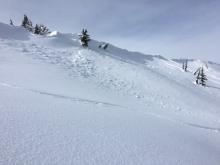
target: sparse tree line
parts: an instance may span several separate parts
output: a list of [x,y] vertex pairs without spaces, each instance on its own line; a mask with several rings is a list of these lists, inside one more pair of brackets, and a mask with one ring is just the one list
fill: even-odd
[[[34,27],[32,21],[26,16],[28,15],[24,15],[21,25],[23,27],[29,31],[35,34],[40,35],[46,35],[50,33],[50,31],[45,25],[41,24],[36,24]],[[14,24],[11,18],[10,21],[10,25],[13,26],[14,26]]]
[[[24,18],[23,18],[21,26],[23,27],[32,33],[39,35],[46,35],[52,32],[50,32],[50,31],[45,25],[41,24],[36,24],[34,27],[32,21],[26,16],[28,15],[24,15]],[[81,45],[84,47],[88,47],[88,44],[90,40],[90,35],[89,37],[87,29],[83,29],[80,35],[79,36],[80,42],[81,40]],[[104,43],[100,45],[99,44],[98,48],[106,50],[108,46],[108,43]],[[14,26],[14,24],[11,18],[10,21],[10,25],[13,26]]]
[[[42,24],[36,24],[34,28],[32,22],[25,14],[21,25],[23,27],[29,31],[35,34],[40,35],[46,35],[50,33],[50,31],[47,27]],[[204,86],[206,86],[206,81],[208,80],[203,68],[204,67],[199,67],[194,74],[196,77],[196,84]],[[84,47],[88,47],[88,44],[90,40],[91,40],[89,35],[87,29],[83,29],[80,35],[79,36],[80,42],[81,40],[81,45]],[[188,72],[188,60],[185,60],[182,64],[182,69],[186,72]],[[108,48],[109,44],[107,43],[103,43],[99,45],[98,48],[106,50]],[[14,26],[14,24],[12,20],[10,18],[10,25],[13,26]]]
[[[196,84],[199,85],[206,86],[206,81],[208,80],[206,75],[204,71],[204,68],[203,67],[199,67],[194,73],[194,74],[196,77]],[[188,70],[188,60],[187,60],[183,62],[182,65],[182,69],[186,72],[188,72],[187,68]]]

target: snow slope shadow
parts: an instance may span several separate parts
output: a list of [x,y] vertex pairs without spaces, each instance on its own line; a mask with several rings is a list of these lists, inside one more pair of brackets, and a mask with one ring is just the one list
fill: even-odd
[[217,132],[220,132],[220,128],[217,128],[205,126],[200,125],[191,123],[187,123],[188,125],[194,127],[203,129],[210,130]]
[[[59,94],[48,92],[47,92],[40,90],[24,88],[19,86],[8,84],[10,83],[0,82],[0,86],[4,86],[4,87],[27,91],[42,95],[50,96],[55,98],[67,100],[78,102],[92,104],[101,106],[105,105],[104,106],[116,107],[124,109],[122,110],[131,111],[137,113],[143,113],[143,111],[141,110],[135,110],[125,106],[120,105],[107,102],[100,101],[96,100],[84,99],[83,98],[67,96]],[[200,129],[210,130],[211,131],[220,132],[220,128],[206,126],[192,123],[185,122],[178,120],[173,119],[169,117],[164,116],[156,113],[148,112],[145,111],[144,114],[148,115],[165,120],[171,122],[182,124],[192,127]]]
[[58,94],[46,92],[41,91],[32,89],[27,89],[30,91],[44,95],[56,97],[54,98],[67,99],[68,99],[72,101],[76,101],[81,102],[90,103],[100,105],[104,105],[117,107],[126,108],[124,107],[123,106],[111,103],[99,101],[86,99],[74,97],[66,96]]
[[36,93],[43,95],[51,96],[57,98],[63,99],[67,99],[72,101],[79,102],[90,103],[98,105],[113,106],[115,107],[126,108],[126,107],[116,104],[100,101],[87,99],[86,99],[75,97],[67,96],[53,93],[49,92],[42,91],[33,89],[29,89],[13,85],[6,83],[0,82],[0,85],[5,87],[17,89],[24,90]]
[[207,85],[207,87],[212,88],[219,90],[220,90],[220,87],[213,86],[209,85]]

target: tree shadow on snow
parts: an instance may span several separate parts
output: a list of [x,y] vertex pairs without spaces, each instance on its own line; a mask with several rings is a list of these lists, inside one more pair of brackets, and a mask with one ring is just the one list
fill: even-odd
[[207,87],[220,90],[220,87],[213,86],[209,85],[207,85]]

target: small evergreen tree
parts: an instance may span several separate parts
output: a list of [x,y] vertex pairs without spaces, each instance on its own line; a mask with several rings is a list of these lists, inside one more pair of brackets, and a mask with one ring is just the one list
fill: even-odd
[[202,68],[200,68],[194,73],[197,73],[196,80],[196,84],[200,84],[199,85],[201,84],[202,86],[206,86],[206,81],[208,80],[204,72],[203,66]]
[[35,34],[44,35],[51,33],[50,32],[48,28],[42,24],[40,25],[36,24],[35,29],[34,27],[34,32]]
[[37,23],[34,29],[34,34],[40,34],[40,29]]
[[201,73],[201,84],[202,86],[206,86],[206,81],[208,80],[204,72],[204,70],[202,66]]
[[199,67],[199,71],[198,69],[196,79],[196,84],[200,84],[201,77],[201,73],[199,72],[201,72]]
[[28,23],[28,18],[25,14],[22,22],[22,26],[26,28],[26,27]]
[[44,25],[42,23],[40,26],[39,24],[40,33],[38,34],[42,35],[46,35],[50,33],[49,29]]
[[182,65],[182,69],[185,70],[185,63],[183,61]]
[[87,30],[85,29],[83,29],[81,33],[81,35],[79,35],[81,41],[81,45],[84,47],[88,47],[88,43],[90,40],[90,38],[88,34],[87,35]]
[[12,19],[10,19],[10,25],[13,26],[14,26]]
[[187,59],[184,63],[183,61],[182,68],[186,73],[187,71],[188,65],[188,61]]
[[188,72],[187,71],[188,65],[188,60],[186,60],[185,65],[184,71]]
[[22,26],[28,30],[32,32],[33,32],[33,27],[31,19],[30,21],[29,19],[25,14],[22,22]]

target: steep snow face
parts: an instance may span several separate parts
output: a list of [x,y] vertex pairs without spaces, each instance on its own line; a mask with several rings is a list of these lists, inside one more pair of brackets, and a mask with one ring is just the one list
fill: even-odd
[[[106,50],[98,46],[104,43],[92,40],[87,48],[82,48],[76,34],[66,34],[55,32],[43,37],[30,34],[20,27],[13,27],[0,23],[0,151],[0,164],[111,164],[164,164],[170,165],[183,164],[198,164],[203,165],[209,164],[218,165],[220,161],[220,101],[220,68],[218,64],[191,59],[188,63],[188,72],[181,71],[183,61],[166,59],[160,56],[146,55],[121,49],[109,44]],[[208,77],[207,88],[195,85],[195,78],[193,74],[197,68],[203,66]]]

